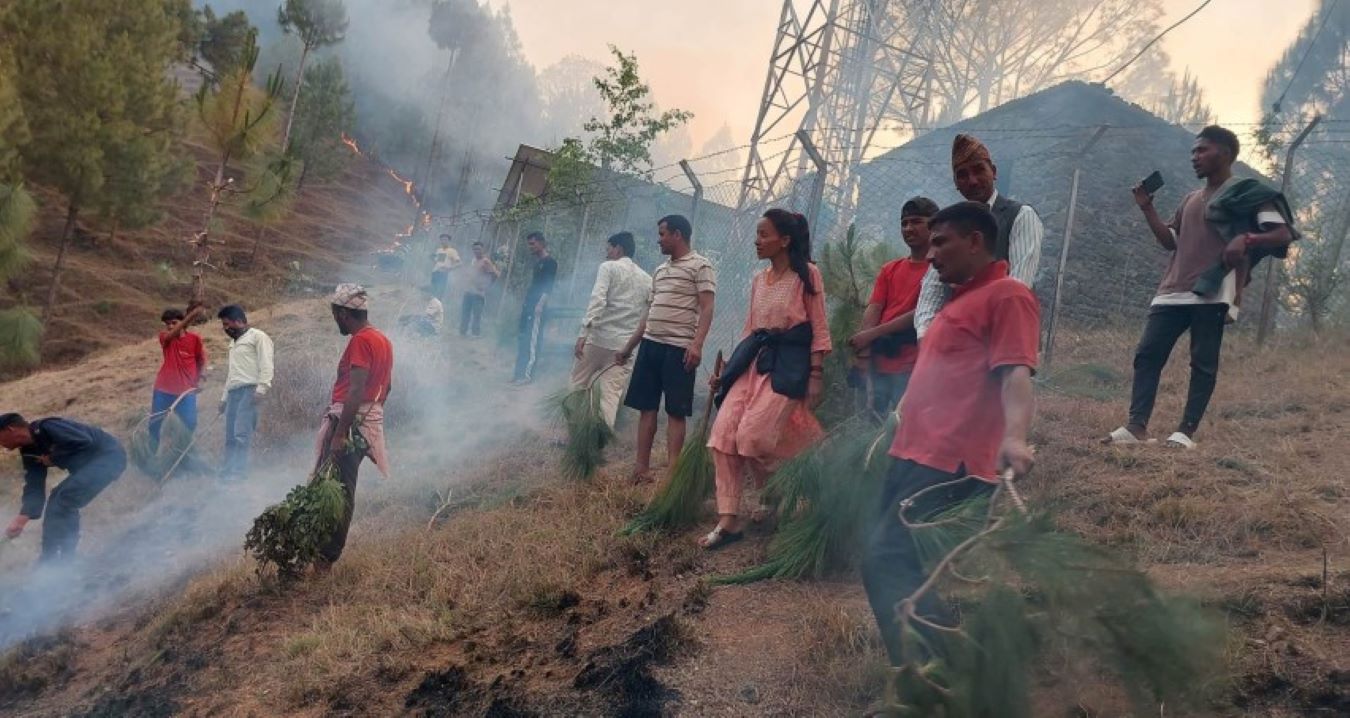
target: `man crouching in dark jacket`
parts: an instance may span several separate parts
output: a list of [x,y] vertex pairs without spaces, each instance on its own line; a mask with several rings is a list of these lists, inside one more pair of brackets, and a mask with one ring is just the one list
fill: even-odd
[[[28,422],[17,413],[0,414],[0,445],[9,450],[19,450],[25,472],[25,482],[19,514],[11,521],[5,533],[9,539],[18,538],[29,521],[42,518],[45,506],[46,514],[43,529],[41,561],[50,562],[73,558],[79,535],[80,511],[124,472],[127,461],[125,450],[115,438],[98,428],[62,418],[47,418]],[[46,487],[49,466],[67,470],[70,474],[47,495]]]

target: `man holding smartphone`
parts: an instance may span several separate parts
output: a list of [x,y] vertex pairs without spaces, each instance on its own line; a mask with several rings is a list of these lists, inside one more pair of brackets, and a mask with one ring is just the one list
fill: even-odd
[[[1177,429],[1166,441],[1170,447],[1195,448],[1194,436],[1215,389],[1224,326],[1251,262],[1265,255],[1282,256],[1293,238],[1288,207],[1280,193],[1255,180],[1234,179],[1232,169],[1240,148],[1235,133],[1213,124],[1199,131],[1190,154],[1196,176],[1205,181],[1205,186],[1186,195],[1170,221],[1164,221],[1153,205],[1152,191],[1159,183],[1142,183],[1133,189],[1134,197],[1159,245],[1173,254],[1151,307],[1133,362],[1134,374],[1128,423],[1111,432],[1103,443],[1120,445],[1146,442],[1147,427],[1154,408],[1161,372],[1181,334],[1190,331],[1191,372],[1185,408]],[[1225,269],[1212,292],[1200,281],[1220,264]],[[1228,213],[1235,221],[1223,226],[1215,224],[1216,210]]]

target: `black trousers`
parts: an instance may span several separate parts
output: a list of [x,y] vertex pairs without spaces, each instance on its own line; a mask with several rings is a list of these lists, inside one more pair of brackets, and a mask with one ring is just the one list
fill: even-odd
[[1190,436],[1198,428],[1210,401],[1216,384],[1227,306],[1220,304],[1200,305],[1155,305],[1151,309],[1133,361],[1134,374],[1129,417],[1130,424],[1147,428],[1154,409],[1161,373],[1175,345],[1182,334],[1190,330],[1190,376],[1186,404],[1178,430]]
[[[900,501],[922,489],[965,476],[964,468],[953,474],[905,460],[896,460],[887,475],[877,519],[862,564],[863,583],[891,663],[897,666],[902,663],[901,638],[896,613],[899,602],[911,595],[926,580],[927,575],[912,534],[901,522],[898,514]],[[905,514],[910,521],[932,516],[961,502],[994,490],[994,484],[976,480],[968,480],[924,495]],[[928,591],[917,606],[917,613],[927,619],[943,625],[951,625],[955,618],[934,591]],[[928,634],[931,629],[916,626],[921,633]]]
[[481,319],[485,303],[485,296],[476,294],[464,293],[461,309],[461,319],[459,331],[460,336],[468,336],[471,332],[472,336],[479,336],[481,332]]
[[[340,557],[344,549],[354,512],[358,472],[365,453],[349,449],[335,456],[338,473],[338,481],[342,486],[346,501],[343,517],[329,540],[320,550],[320,557],[328,563],[335,563]],[[332,431],[336,428],[336,422],[332,422],[329,432],[325,439],[323,456],[319,459],[321,464],[331,452],[330,445]]]
[[539,351],[545,323],[541,312],[537,313],[533,310],[536,305],[528,300],[519,320],[518,334],[517,359],[514,372],[514,379],[520,381],[529,381],[533,379],[538,365]]
[[127,457],[120,445],[114,444],[105,448],[94,458],[72,473],[53,490],[47,499],[43,521],[41,561],[48,562],[72,559],[79,540],[80,526],[80,510],[89,504],[103,490],[123,473],[127,464]]

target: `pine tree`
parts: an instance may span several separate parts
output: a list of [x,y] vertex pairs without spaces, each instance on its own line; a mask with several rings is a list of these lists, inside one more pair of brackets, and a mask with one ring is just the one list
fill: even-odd
[[160,199],[177,193],[189,180],[194,167],[187,158],[176,153],[174,145],[181,132],[181,121],[175,107],[167,131],[150,131],[135,137],[131,141],[109,146],[104,152],[105,185],[94,204],[100,216],[110,224],[109,240],[115,240],[119,229],[137,229],[153,225],[161,219]]
[[278,22],[287,34],[295,33],[302,40],[303,48],[294,81],[295,90],[292,96],[285,129],[282,136],[282,148],[288,151],[299,98],[302,92],[306,61],[310,52],[315,49],[335,44],[344,40],[348,23],[347,14],[342,0],[287,0],[278,11]]
[[195,47],[197,55],[208,64],[216,77],[226,74],[238,68],[244,59],[244,52],[249,42],[250,33],[254,31],[245,12],[240,9],[218,17],[209,4],[199,10],[200,36]]
[[[28,260],[23,248],[23,241],[30,228],[36,206],[22,186],[20,147],[29,141],[27,124],[19,102],[15,85],[7,70],[11,65],[5,49],[0,46],[0,282],[4,282],[22,270]],[[28,308],[20,304],[0,311],[0,367],[25,367],[34,365],[38,362],[41,325]]]
[[297,109],[298,114],[290,147],[290,153],[304,164],[299,178],[301,186],[307,180],[312,179],[322,182],[333,178],[344,169],[352,153],[342,142],[342,135],[351,131],[355,117],[355,111],[341,62],[338,58],[330,58],[315,65],[305,76],[304,87]]
[[115,4],[96,0],[17,0],[4,12],[1,32],[12,41],[16,85],[33,139],[21,150],[27,178],[59,191],[66,200],[66,219],[43,311],[44,324],[49,320],[59,295],[59,284],[65,257],[81,210],[101,203],[112,168],[109,161],[119,147],[135,146],[147,156],[169,152],[170,146],[155,135],[172,132],[176,87],[168,78],[169,64],[179,55],[181,23],[174,4],[159,0],[124,0]]
[[275,104],[282,90],[282,84],[277,74],[270,77],[265,88],[256,88],[251,79],[258,55],[255,33],[250,33],[240,66],[222,77],[216,87],[202,86],[196,97],[198,125],[216,154],[216,167],[210,186],[208,204],[202,228],[191,241],[194,251],[193,284],[192,297],[194,301],[205,301],[205,270],[211,266],[211,231],[216,210],[227,195],[265,191],[268,184],[265,178],[254,183],[252,187],[235,187],[232,179],[226,176],[231,163],[252,160],[262,156],[275,140],[277,123]]

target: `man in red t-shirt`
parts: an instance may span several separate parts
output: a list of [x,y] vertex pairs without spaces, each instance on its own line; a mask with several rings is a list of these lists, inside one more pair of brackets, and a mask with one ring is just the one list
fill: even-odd
[[153,385],[151,413],[148,426],[152,452],[157,451],[163,422],[171,410],[178,415],[190,433],[196,430],[197,420],[196,391],[207,363],[207,355],[200,336],[186,330],[203,313],[203,306],[193,303],[186,312],[175,308],[166,309],[160,316],[165,328],[158,336],[163,358]]
[[914,197],[904,203],[901,210],[901,233],[910,255],[885,264],[880,271],[857,333],[849,341],[857,356],[857,368],[869,377],[871,385],[870,403],[874,411],[881,415],[893,413],[908,384],[918,353],[918,347],[913,320],[923,278],[929,268],[930,220],[939,211],[936,203],[925,197]]
[[329,407],[325,415],[318,448],[320,465],[331,458],[335,462],[347,501],[342,521],[320,553],[324,568],[336,562],[342,553],[353,513],[358,471],[363,458],[369,457],[387,479],[388,465],[383,432],[383,406],[391,389],[393,361],[392,345],[386,336],[368,322],[368,294],[362,286],[342,283],[337,289],[331,301],[332,316],[341,334],[351,337],[340,359]]
[[[911,384],[900,405],[901,420],[889,453],[895,460],[883,489],[882,513],[863,560],[864,583],[893,666],[917,656],[901,656],[900,629],[895,620],[897,603],[911,595],[927,578],[912,535],[898,517],[899,503],[920,491],[946,484],[915,499],[905,511],[908,521],[920,521],[965,500],[994,490],[1001,469],[1010,468],[1017,477],[1029,472],[1033,459],[1025,438],[1033,414],[1032,373],[1037,361],[1040,316],[1036,298],[1026,286],[1008,276],[1008,263],[994,260],[997,223],[986,204],[965,201],[945,208],[932,218],[932,263],[942,282],[952,288],[952,299],[942,308],[922,340]],[[938,624],[951,623],[942,602],[930,590],[915,608],[919,615]]]

